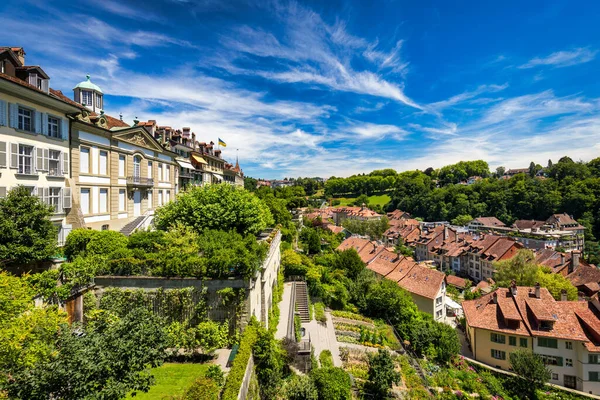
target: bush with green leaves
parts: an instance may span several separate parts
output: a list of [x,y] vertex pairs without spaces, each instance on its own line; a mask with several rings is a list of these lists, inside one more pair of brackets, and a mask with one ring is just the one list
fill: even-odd
[[395,370],[395,365],[390,353],[388,351],[380,349],[376,354],[368,354],[368,361],[369,366],[368,375],[368,381],[365,387],[365,391],[377,398],[387,398],[391,389],[393,384],[399,384],[401,380],[401,374]]
[[309,376],[305,375],[296,375],[294,374],[292,378],[290,378],[285,386],[284,391],[285,395],[285,399],[290,400],[318,400],[318,394],[317,389],[313,381]]
[[195,380],[190,387],[186,389],[183,395],[174,397],[177,400],[219,400],[220,388],[217,382],[206,375],[205,377],[200,377]]
[[319,358],[320,366],[323,368],[332,368],[334,367],[332,354],[330,350],[324,350],[319,354]]
[[252,353],[253,348],[258,336],[256,323],[254,319],[245,329],[241,337],[237,354],[233,362],[233,364],[227,376],[223,390],[221,400],[237,400],[239,391],[246,371],[248,361]]
[[266,204],[252,193],[228,184],[220,184],[205,186],[194,186],[179,194],[176,200],[168,203],[157,210],[154,223],[157,229],[166,231],[179,223],[192,228],[197,234],[209,230],[234,230],[241,234],[256,234],[274,223],[273,218]]
[[21,185],[9,191],[5,197],[0,199],[0,264],[14,265],[46,260],[56,254],[57,230],[50,220],[53,211],[52,207],[45,204],[37,197],[30,194],[30,190]]
[[324,368],[314,369],[309,373],[317,389],[319,400],[350,400],[352,397],[351,393],[352,385],[349,375],[342,369],[337,367],[335,368]]

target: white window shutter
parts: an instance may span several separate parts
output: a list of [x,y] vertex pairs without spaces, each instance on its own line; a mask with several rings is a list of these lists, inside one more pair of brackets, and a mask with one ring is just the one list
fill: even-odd
[[0,142],[0,168],[6,168],[7,166],[7,142]]
[[63,152],[62,155],[62,171],[63,175],[68,175],[69,173],[69,153],[67,152]]
[[[49,188],[45,187],[47,188],[43,188],[43,192],[44,202],[45,204],[49,204],[50,203],[49,198]],[[54,211],[57,212],[57,210]]]
[[11,143],[10,146],[10,168],[18,168],[18,144],[16,143]]
[[42,82],[42,91],[44,91],[46,93],[50,92],[49,91],[49,79],[43,79]]
[[46,113],[41,113],[41,133],[47,136],[49,134],[48,127],[48,114]]
[[42,187],[38,188],[37,189],[37,196],[43,203],[47,203],[44,200],[44,188],[40,188]]
[[29,84],[37,87],[37,74],[32,73],[30,74],[29,75]]
[[45,171],[49,171],[49,149],[43,149],[43,170]]
[[61,122],[60,126],[61,130],[61,136],[63,140],[69,140],[69,120],[65,118],[61,118]]
[[34,116],[33,121],[34,119],[34,129],[35,133],[40,134],[42,133],[42,120],[41,113],[36,111],[33,111]]
[[43,150],[45,150],[41,148],[37,148],[36,151],[36,166],[38,171],[43,170],[43,164],[44,166],[43,157]]
[[72,208],[71,201],[72,203],[71,192],[71,188],[64,188],[62,189],[63,197],[63,207],[64,209],[68,209]]
[[18,105],[14,103],[9,103],[9,118],[10,116],[9,123],[9,127],[17,129],[18,127]]
[[8,120],[7,103],[6,101],[0,99],[0,126],[7,126],[8,124]]

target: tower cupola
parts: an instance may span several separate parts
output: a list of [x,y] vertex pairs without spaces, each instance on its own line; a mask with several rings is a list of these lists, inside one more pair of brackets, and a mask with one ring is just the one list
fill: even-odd
[[74,90],[74,101],[83,105],[90,110],[94,112],[100,113],[103,109],[103,93],[100,87],[90,81],[90,75],[86,75],[86,80],[81,82],[75,86]]

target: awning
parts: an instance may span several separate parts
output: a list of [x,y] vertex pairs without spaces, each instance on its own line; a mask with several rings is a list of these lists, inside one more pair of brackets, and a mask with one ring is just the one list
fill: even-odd
[[459,304],[449,297],[446,297],[446,306],[453,309],[461,309],[461,305]]
[[203,157],[193,154],[192,153],[192,158],[197,162],[203,164],[208,164],[208,163]]
[[224,179],[223,175],[216,173],[213,172],[212,174],[216,177],[220,179],[222,181],[224,181]]
[[184,161],[176,160],[176,161],[181,167],[190,169],[194,170],[195,168],[192,164],[186,161]]

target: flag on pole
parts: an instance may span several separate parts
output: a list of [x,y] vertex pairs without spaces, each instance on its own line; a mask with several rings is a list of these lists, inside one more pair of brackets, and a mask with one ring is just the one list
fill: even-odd
[[218,144],[221,146],[226,147],[226,143],[220,138],[218,138]]

